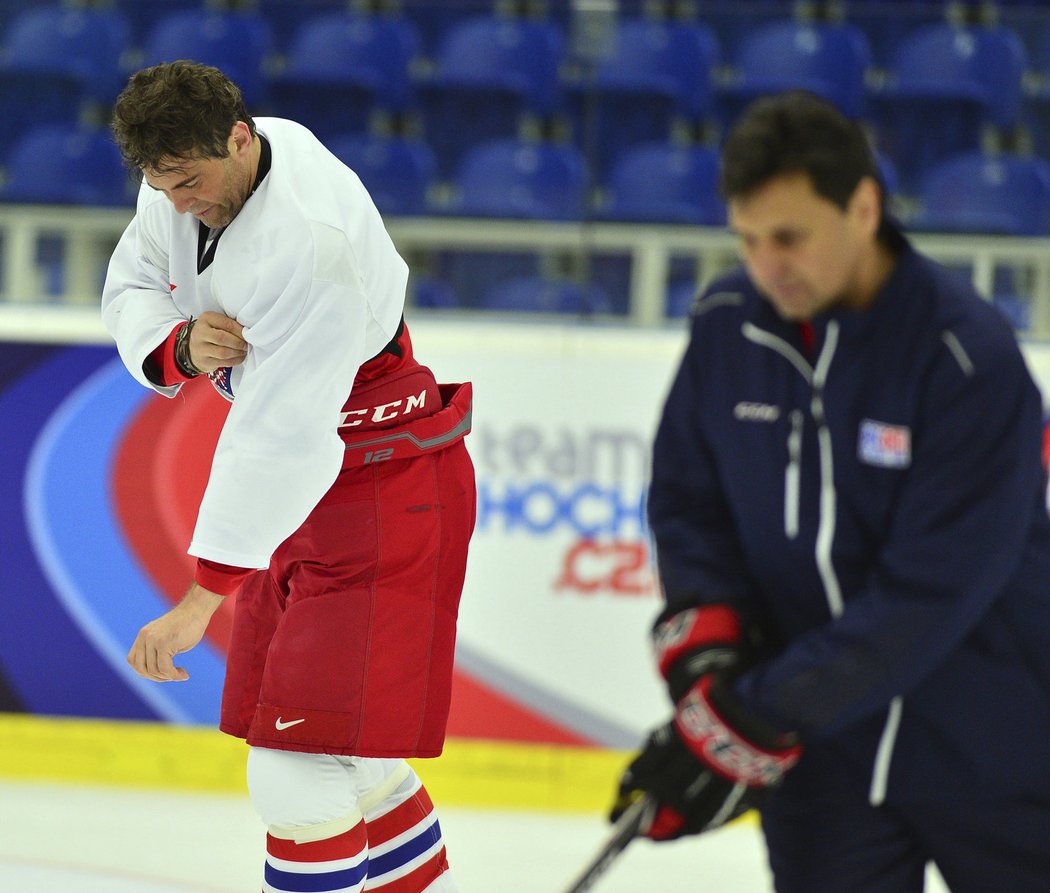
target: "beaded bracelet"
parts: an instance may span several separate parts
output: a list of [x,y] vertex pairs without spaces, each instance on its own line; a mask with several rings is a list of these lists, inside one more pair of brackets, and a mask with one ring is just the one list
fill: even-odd
[[187,324],[182,327],[176,336],[174,353],[177,367],[186,376],[192,378],[203,374],[203,370],[199,369],[192,361],[190,353],[190,335],[196,320],[191,318]]

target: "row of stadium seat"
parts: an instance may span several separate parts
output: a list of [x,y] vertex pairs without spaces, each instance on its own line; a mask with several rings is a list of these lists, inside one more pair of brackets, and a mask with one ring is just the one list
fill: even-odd
[[[713,189],[717,135],[748,97],[786,85],[776,78],[788,69],[793,85],[815,88],[871,123],[888,183],[912,201],[903,204],[912,228],[1041,235],[1050,232],[1047,166],[1011,151],[973,152],[991,127],[1007,133],[1019,123],[1034,126],[1037,146],[1050,130],[1050,51],[1043,53],[1039,29],[944,26],[944,4],[897,1],[898,15],[887,15],[888,4],[848,3],[847,27],[786,20],[794,4],[772,0],[698,0],[702,15],[677,22],[644,16],[650,0],[623,0],[620,41],[583,44],[560,16],[571,4],[554,2],[538,21],[480,15],[517,0],[375,0],[347,3],[324,0],[260,0],[233,14],[189,0],[110,0],[97,6],[17,6],[18,14],[0,18],[0,108],[8,125],[0,137],[9,143],[0,200],[124,205],[136,191],[99,126],[127,72],[148,61],[189,56],[218,64],[251,89],[261,90],[252,110],[308,120],[362,177],[385,213],[720,223],[725,213]],[[416,306],[455,306],[589,315],[626,312],[625,258],[603,259],[587,282],[548,275],[536,255],[471,257],[444,257],[435,275],[412,282]],[[695,270],[681,270],[666,294],[668,316],[680,316],[693,298]],[[520,37],[528,32],[545,35],[556,73],[522,76],[539,57]],[[996,293],[1020,329],[1027,307],[1012,283],[996,281]],[[901,78],[904,49],[911,40],[918,71]],[[25,137],[24,128],[40,120],[68,122]],[[925,155],[921,141],[931,135],[951,136]],[[26,54],[22,59],[11,36],[20,25]],[[843,88],[842,64],[852,68],[852,94]],[[919,43],[919,34],[936,34],[941,48]],[[365,4],[401,15],[362,15]],[[182,34],[163,51],[157,34]],[[76,117],[94,121],[96,127],[69,127]],[[481,133],[467,126],[481,121],[497,126]],[[545,0],[519,0],[518,7],[543,5]],[[462,65],[442,65],[443,51]],[[32,106],[23,124],[19,102]],[[239,52],[253,49],[239,70]],[[488,92],[490,113],[478,112]],[[936,114],[938,135],[926,124]],[[1004,70],[1002,85],[989,76]]]
[[[641,143],[625,151],[613,166],[609,177],[598,185],[589,178],[585,156],[572,145],[502,138],[477,144],[466,155],[449,187],[441,188],[432,151],[422,142],[398,138],[351,134],[330,139],[329,149],[359,174],[382,213],[392,216],[447,215],[557,221],[598,220],[721,226],[726,213],[717,191],[717,152],[709,147],[661,142]],[[1050,165],[1038,158],[1007,153],[988,154],[976,151],[955,155],[935,165],[924,178],[915,208],[901,208],[912,229],[1033,236],[1050,235]],[[15,146],[4,167],[6,178],[0,185],[0,201],[114,205],[129,205],[134,199],[137,184],[123,168],[115,146],[105,130],[50,124],[32,131]]]
[[275,56],[273,28],[262,12],[186,10],[157,19],[141,48],[131,46],[131,29],[120,9],[33,6],[11,22],[0,40],[0,110],[6,125],[0,136],[0,155],[20,133],[37,123],[78,120],[92,104],[101,119],[131,67],[177,58],[192,58],[218,65],[239,83],[254,114],[279,114],[304,122],[323,138],[384,124],[405,135],[421,136],[434,153],[440,177],[451,178],[470,147],[492,138],[528,135],[559,136],[584,150],[600,179],[624,147],[681,134],[713,142],[748,100],[761,93],[801,86],[829,97],[848,113],[869,122],[879,151],[896,167],[903,192],[914,192],[931,164],[948,155],[980,147],[990,131],[1015,148],[1017,130],[1026,126],[1036,150],[1050,152],[1050,40],[1042,74],[1032,63],[1017,33],[1008,28],[929,23],[908,33],[897,46],[890,65],[874,79],[869,41],[859,27],[783,20],[751,28],[728,60],[712,30],[701,22],[671,22],[642,17],[621,20],[602,54],[598,42],[575,52],[556,22],[474,16],[450,25],[431,63],[421,69],[418,32],[411,18],[332,12],[309,17],[297,29],[284,55]]
[[[506,313],[556,314],[583,317],[623,315],[624,310],[606,288],[595,282],[562,277],[532,274],[506,277],[488,284],[470,309]],[[410,300],[415,308],[440,311],[463,309],[456,287],[448,281],[431,276],[410,282]],[[1022,332],[1030,327],[1030,309],[1028,301],[1015,291],[1009,276],[1001,276],[993,302],[1017,331]],[[670,282],[664,296],[664,317],[676,319],[687,316],[698,293],[697,285],[691,276]]]
[[[586,56],[607,36],[612,14],[578,12],[590,8],[563,0],[321,0],[50,0],[28,6],[20,0],[0,0],[0,32],[7,32],[32,10],[59,8],[105,17],[118,24],[122,46],[142,52],[167,19],[186,17],[199,22],[206,16],[237,14],[241,21],[263,20],[266,52],[279,58],[291,50],[296,36],[308,22],[334,15],[400,19],[411,23],[416,44],[415,53],[423,63],[437,55],[450,32],[471,18],[494,17],[529,19],[554,26],[569,40],[568,51]],[[986,0],[616,0],[616,15],[623,20],[635,18],[684,24],[699,23],[713,32],[727,60],[735,56],[743,39],[755,28],[779,19],[829,19],[860,28],[871,47],[873,65],[885,68],[902,37],[923,25],[948,21],[999,22],[1015,30],[1024,42],[1034,68],[1046,69],[1050,27],[1041,5],[1031,0],[1021,0],[1008,4]],[[817,9],[833,8],[835,15],[817,15]],[[958,14],[969,8],[981,15]]]
[[[1037,0],[616,0],[615,11],[622,17],[644,16],[683,20],[701,20],[713,29],[726,50],[732,51],[740,38],[754,25],[789,16],[830,17],[861,25],[871,39],[877,62],[882,62],[902,34],[920,24],[948,19],[982,21],[1000,20],[1024,32],[1022,36],[1036,38],[1028,26],[1039,19],[1043,8]],[[421,40],[421,52],[432,57],[449,29],[469,17],[494,14],[522,16],[554,22],[567,33],[600,7],[575,4],[570,0],[65,0],[77,6],[116,6],[132,25],[133,39],[141,45],[158,18],[175,11],[228,8],[254,11],[265,17],[273,29],[276,50],[283,53],[299,25],[319,13],[352,11],[402,15],[414,21]],[[21,0],[0,0],[0,25],[25,7]]]

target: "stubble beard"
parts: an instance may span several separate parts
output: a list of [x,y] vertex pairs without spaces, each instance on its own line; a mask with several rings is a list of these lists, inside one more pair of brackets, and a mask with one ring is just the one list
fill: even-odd
[[223,201],[215,206],[214,211],[218,213],[216,219],[209,221],[204,221],[213,229],[219,229],[229,225],[243,207],[250,193],[251,185],[249,181],[250,171],[239,171],[231,159],[227,157],[224,161],[224,190]]

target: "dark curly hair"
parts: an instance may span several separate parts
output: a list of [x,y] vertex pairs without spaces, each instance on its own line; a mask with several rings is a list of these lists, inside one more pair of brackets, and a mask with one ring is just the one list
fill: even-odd
[[164,172],[178,169],[180,160],[228,157],[228,140],[235,122],[244,121],[254,138],[255,123],[247,112],[240,89],[217,68],[185,60],[147,67],[135,73],[117,99],[113,113],[112,131],[125,163],[133,171],[144,169]]

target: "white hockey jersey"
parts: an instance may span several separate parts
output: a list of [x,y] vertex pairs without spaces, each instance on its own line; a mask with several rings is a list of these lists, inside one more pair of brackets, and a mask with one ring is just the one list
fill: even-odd
[[164,194],[142,184],[135,216],[114,250],[103,291],[102,316],[127,368],[137,380],[170,398],[180,387],[158,387],[145,376],[142,364],[178,323],[211,309],[241,322],[249,350],[244,364],[234,368],[231,385],[236,397],[220,437],[189,551],[191,555],[237,567],[264,568],[277,546],[300,526],[339,473],[345,447],[336,429],[359,366],[383,350],[394,335],[402,315],[408,272],[361,181],[302,126],[282,119],[260,118],[255,123],[272,148],[272,168],[222,235],[212,263],[197,274],[198,222],[191,214],[179,214]]

